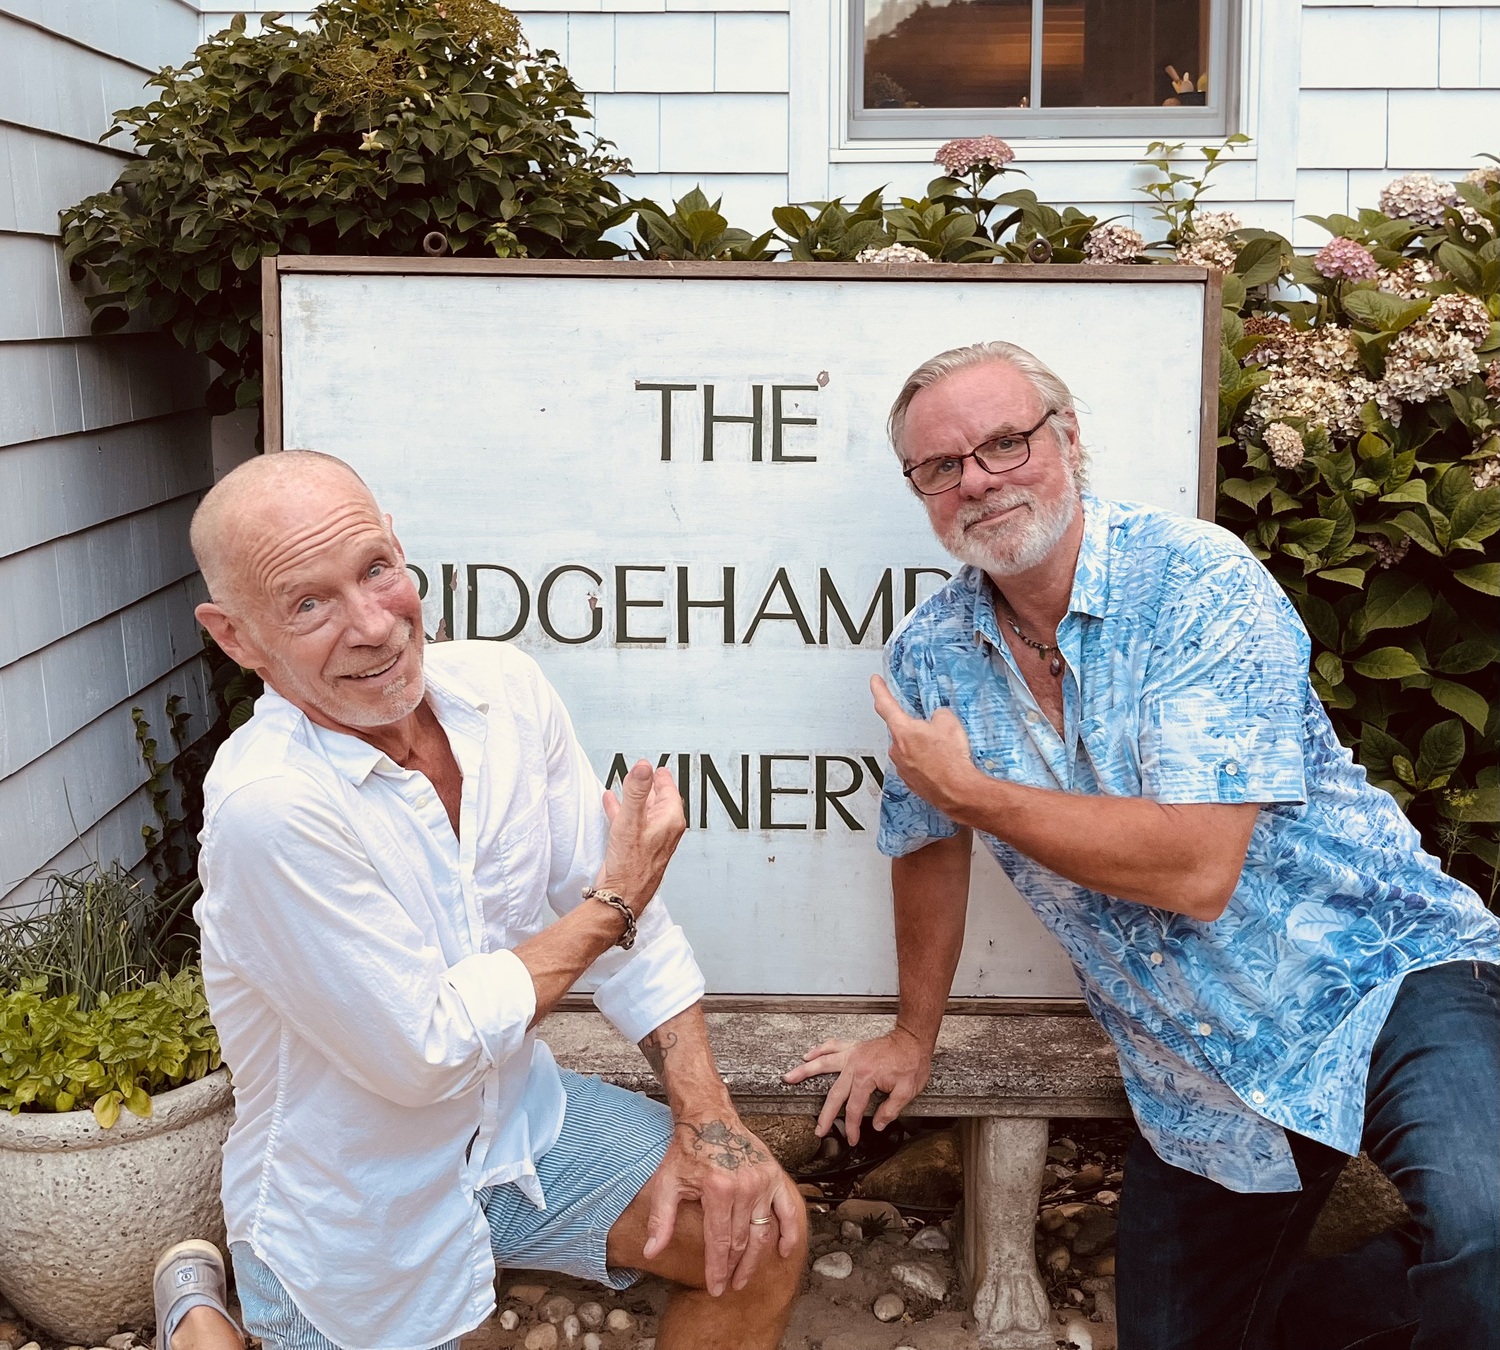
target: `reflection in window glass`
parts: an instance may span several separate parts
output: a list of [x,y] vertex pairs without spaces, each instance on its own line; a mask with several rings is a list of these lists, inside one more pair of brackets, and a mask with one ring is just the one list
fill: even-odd
[[1203,106],[1206,97],[1209,50],[1209,0],[1044,0],[1041,106],[1053,107],[1150,106]]
[[868,108],[1027,107],[1031,81],[1032,0],[865,0],[865,59],[864,106]]
[[1042,65],[1036,106],[1053,108],[1203,106],[1207,99],[1211,0],[864,0],[864,109],[939,108],[1021,108],[1032,106],[1033,23],[1040,20]]

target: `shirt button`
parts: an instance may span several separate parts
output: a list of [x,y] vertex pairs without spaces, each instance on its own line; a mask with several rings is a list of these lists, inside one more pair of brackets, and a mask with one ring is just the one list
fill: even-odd
[[1251,1093],[1251,1100],[1254,1104],[1259,1105],[1263,1104],[1266,1100],[1266,1096],[1263,1092],[1256,1090]]
[[1196,1027],[1197,1032],[1202,1036],[1209,1036],[1212,1032],[1212,1026],[1205,1022],[1199,1022]]
[[1159,965],[1163,964],[1164,960],[1163,954],[1154,950],[1150,955],[1149,959],[1153,965]]
[[1233,761],[1229,761],[1225,766],[1225,771],[1227,775],[1234,776],[1238,774],[1239,770],[1239,766],[1237,762]]

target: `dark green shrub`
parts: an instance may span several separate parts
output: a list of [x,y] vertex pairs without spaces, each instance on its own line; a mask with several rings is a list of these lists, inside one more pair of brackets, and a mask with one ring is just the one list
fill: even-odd
[[192,62],[151,79],[160,94],[154,103],[119,113],[110,135],[128,131],[145,155],[125,168],[113,192],[94,195],[63,214],[65,248],[75,281],[89,282],[95,331],[111,331],[136,312],[223,367],[209,395],[214,412],[260,402],[259,259],[279,253],[418,255],[424,246],[461,254],[610,257],[620,250],[600,237],[620,219],[618,190],[604,177],[625,167],[604,142],[575,131],[574,122],[589,117],[583,95],[551,52],[531,53],[512,14],[487,0],[323,0],[304,31],[267,14],[263,32],[249,37],[242,17],[198,49]]

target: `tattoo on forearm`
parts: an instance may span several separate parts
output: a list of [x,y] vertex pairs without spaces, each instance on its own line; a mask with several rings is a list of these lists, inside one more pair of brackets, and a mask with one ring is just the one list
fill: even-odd
[[721,1119],[700,1123],[687,1121],[679,1122],[679,1126],[686,1129],[692,1137],[690,1148],[694,1154],[725,1170],[733,1171],[744,1165],[757,1165],[769,1161],[768,1156],[753,1136],[733,1129]]
[[650,1033],[639,1043],[639,1047],[658,1079],[665,1082],[665,1068],[669,1053],[678,1043],[678,1033],[658,1030]]

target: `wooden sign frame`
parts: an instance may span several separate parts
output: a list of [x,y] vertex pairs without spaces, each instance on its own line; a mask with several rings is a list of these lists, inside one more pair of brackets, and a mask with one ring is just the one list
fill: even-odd
[[[1044,265],[873,265],[830,263],[761,263],[420,258],[282,255],[262,260],[263,432],[266,452],[283,450],[282,278],[294,274],[515,278],[519,281],[545,277],[595,278],[602,282],[652,278],[775,281],[852,281],[876,285],[893,282],[1008,284],[1012,283],[1167,284],[1199,283],[1203,288],[1203,338],[1197,468],[1196,515],[1212,520],[1215,505],[1222,278],[1216,270],[1182,266]],[[811,994],[711,994],[707,1000],[720,1010],[862,1012],[893,1010],[897,1001],[889,995]],[[1082,1012],[1082,1000],[1070,998],[967,996],[950,999],[948,1012],[973,1014]],[[574,994],[566,1002],[585,1006],[586,997]]]

